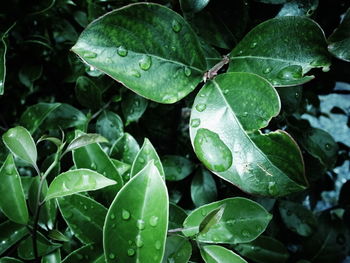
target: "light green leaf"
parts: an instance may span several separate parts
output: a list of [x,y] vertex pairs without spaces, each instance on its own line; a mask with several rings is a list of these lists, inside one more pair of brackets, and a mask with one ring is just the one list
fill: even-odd
[[145,138],[144,142],[140,150],[136,156],[133,163],[131,168],[130,177],[134,176],[144,168],[149,162],[149,161],[153,160],[155,165],[158,169],[159,173],[164,180],[165,177],[163,167],[158,155],[156,151],[150,141],[146,138]]
[[287,248],[279,241],[271,237],[265,236],[260,236],[255,240],[249,243],[239,244],[234,247],[241,255],[258,263],[267,263],[265,262],[274,263],[283,263],[287,261],[289,254]]
[[45,199],[46,201],[53,198],[61,197],[77,193],[87,191],[97,190],[108,186],[116,184],[116,182],[94,171],[87,169],[78,169],[65,172],[59,175],[52,181],[50,185]]
[[17,224],[11,221],[6,221],[0,224],[0,257],[7,250],[19,241],[28,234],[29,234],[29,232],[28,228],[24,225]]
[[168,262],[177,263],[181,263],[188,262],[189,258],[191,257],[192,251],[192,246],[188,239],[184,237],[176,235],[174,236],[168,236],[166,240],[165,252],[163,258],[162,263],[170,263]]
[[181,16],[166,7],[151,3],[140,3],[130,5],[113,11],[92,22],[83,32],[72,49],[76,53],[82,58],[84,62],[104,72],[138,94],[154,101],[162,103],[173,103],[181,99],[191,92],[201,80],[206,68],[206,62],[199,43],[192,29]]
[[75,263],[79,262],[90,263],[105,263],[105,261],[100,261],[101,256],[103,256],[103,252],[101,248],[96,244],[88,244],[70,253],[62,262],[63,263]]
[[343,18],[341,23],[339,26],[328,39],[329,44],[328,46],[328,50],[336,57],[345,61],[346,61],[350,62],[350,7],[345,14],[344,18]]
[[197,207],[203,205],[207,204],[216,200],[217,198],[217,189],[215,181],[212,176],[210,172],[201,168],[196,173],[192,180],[191,185],[191,198],[193,202]]
[[162,162],[164,169],[166,180],[171,181],[177,181],[181,180],[185,178],[192,173],[194,167],[193,163],[186,158],[181,156],[173,155],[166,155],[162,157]]
[[3,257],[1,258],[0,259],[0,263],[22,263],[24,262],[15,258],[9,257]]
[[65,242],[69,242],[70,240],[70,238],[69,238],[61,232],[59,230],[55,229],[49,231],[47,236],[51,239],[57,241]]
[[191,112],[190,131],[191,141],[197,156],[207,168],[222,178],[234,184],[248,193],[266,196],[280,196],[305,189],[307,184],[304,174],[303,162],[300,150],[294,140],[285,132],[280,130],[264,134],[259,130],[267,126],[272,117],[277,116],[280,110],[280,102],[276,90],[265,80],[254,74],[248,73],[227,73],[218,76],[212,81],[206,84],[197,95]]
[[81,105],[90,109],[98,109],[101,107],[102,101],[102,93],[100,89],[96,86],[94,82],[87,77],[83,76],[81,76],[77,79],[75,89],[75,94],[77,99]]
[[124,130],[123,125],[123,123],[120,117],[116,113],[109,111],[103,111],[101,115],[99,117],[96,123],[96,132],[105,137],[109,140],[110,143],[112,143],[119,139],[123,134]]
[[202,257],[206,263],[247,263],[247,261],[246,261],[238,255],[236,254],[232,251],[225,248],[221,246],[213,245],[209,245],[211,246],[203,246],[201,250],[201,253]]
[[140,150],[140,149],[139,145],[133,136],[128,133],[125,133],[124,135],[117,140],[111,148],[110,156],[118,160],[128,164],[132,164],[137,155]]
[[9,150],[15,155],[19,157],[25,161],[36,167],[37,155],[37,151],[36,146],[33,139],[27,129],[21,126],[17,126],[8,130],[7,132],[3,134],[2,138],[4,143]]
[[221,219],[225,210],[225,205],[215,209],[212,211],[207,215],[206,215],[202,221],[199,226],[199,234],[203,234],[202,235],[208,232],[212,226],[218,223]]
[[[245,198],[237,197],[235,198],[229,198],[200,207],[190,213],[183,224],[184,228],[183,232],[185,236],[197,236],[196,239],[201,242],[212,243],[227,243],[232,244],[251,241],[258,237],[266,228],[272,217],[262,206],[255,202]],[[199,233],[201,224],[206,216],[214,210],[222,207],[225,206],[223,213],[218,222],[210,227],[210,229],[205,233]]]
[[62,197],[57,199],[61,213],[64,219],[71,230],[78,239],[83,243],[87,244],[91,243],[102,244],[102,233],[105,217],[107,213],[107,209],[103,206],[92,199],[82,195],[76,194],[71,196]]
[[97,134],[87,133],[89,134],[84,134],[72,140],[70,144],[67,147],[66,152],[67,152],[86,146],[90,144],[97,143],[101,143],[108,142],[108,140],[102,136],[98,134]]
[[16,168],[12,154],[9,154],[7,158],[3,164],[0,169],[0,193],[2,193],[0,200],[0,207],[2,211],[10,220],[19,224],[27,224],[29,217],[27,206],[22,186],[20,177]]
[[123,263],[136,262],[149,262],[158,263],[162,261],[164,250],[168,224],[168,197],[166,185],[153,161],[150,161],[146,167],[142,170],[127,183],[117,195],[109,209],[104,226],[104,250],[107,263],[114,263],[116,259]]
[[131,93],[127,93],[125,97],[123,97],[121,104],[122,110],[124,117],[126,120],[126,126],[130,124],[131,122],[135,122],[139,120],[147,108],[148,104],[148,100],[134,93],[130,92]]
[[49,254],[42,257],[41,263],[61,263],[61,256],[60,249],[58,249],[53,252]]
[[[267,79],[275,86],[289,86],[302,84],[314,78],[313,76],[303,76],[313,68],[322,67],[324,71],[328,71],[330,66],[330,61],[326,46],[326,43],[323,31],[314,21],[305,17],[293,16],[286,16],[272,19],[260,24],[251,30],[239,43],[233,50],[230,55],[231,60],[228,71],[231,72],[249,72],[257,74]],[[271,39],[275,40],[271,45]]]

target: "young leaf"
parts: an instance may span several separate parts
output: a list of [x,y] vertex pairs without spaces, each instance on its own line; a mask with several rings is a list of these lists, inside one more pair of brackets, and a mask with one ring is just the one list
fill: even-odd
[[136,156],[133,163],[131,168],[130,177],[134,176],[140,171],[153,159],[154,163],[163,179],[165,178],[163,167],[156,151],[150,141],[146,138],[145,138],[144,142],[140,150]]
[[39,103],[28,107],[22,115],[21,114],[20,120],[20,124],[27,128],[32,135],[39,127],[48,115],[53,111],[58,108],[61,104],[59,103]]
[[225,205],[215,209],[208,214],[202,221],[199,226],[199,234],[203,234],[202,235],[208,232],[212,226],[218,223],[221,219],[225,210]]
[[201,253],[202,257],[206,263],[247,263],[247,261],[246,261],[238,255],[236,254],[232,251],[225,248],[221,246],[213,245],[209,245],[211,246],[203,246],[201,250]]
[[151,262],[158,263],[162,261],[164,250],[168,224],[168,198],[167,189],[163,180],[160,175],[158,169],[151,160],[146,167],[142,170],[127,183],[117,195],[109,209],[104,226],[104,250],[107,263],[114,263],[116,259],[125,263],[138,261],[141,262]]
[[[201,242],[212,243],[227,243],[232,244],[251,241],[258,237],[265,229],[272,217],[262,206],[257,203],[245,198],[235,197],[237,198],[229,198],[200,207],[193,211],[186,219],[183,224],[184,228],[183,232],[185,236],[197,236],[196,239]],[[217,224],[211,224],[207,232],[203,233],[200,233],[200,226],[207,215],[216,209],[220,209],[215,212],[218,214],[220,210],[224,205],[223,214],[218,219],[213,221]]]
[[181,156],[173,155],[166,155],[162,157],[162,162],[164,169],[166,180],[171,181],[177,181],[181,180],[185,178],[193,172],[194,166],[192,162],[186,158]]
[[122,121],[120,117],[116,113],[108,111],[103,111],[101,115],[99,117],[96,123],[96,132],[100,134],[109,140],[110,144],[121,138],[124,132],[123,122]]
[[350,62],[350,48],[349,50],[350,44],[350,7],[345,14],[344,18],[343,18],[341,23],[339,26],[333,33],[329,38],[328,41],[329,42],[328,49],[334,56],[345,61],[346,61]]
[[211,173],[204,169],[199,169],[196,173],[192,180],[191,185],[191,198],[193,202],[197,207],[203,205],[207,204],[216,200],[217,198],[217,189],[215,181],[212,176]]
[[128,93],[127,93],[125,97],[123,97],[121,104],[122,110],[124,117],[126,120],[126,126],[130,124],[131,122],[135,122],[139,120],[147,108],[148,104],[148,100],[132,92]]
[[113,11],[92,22],[83,32],[72,49],[76,53],[87,63],[107,74],[138,94],[149,99],[162,103],[173,103],[181,99],[191,92],[201,80],[206,68],[206,62],[198,40],[192,29],[180,15],[161,5],[150,3],[139,3],[130,5]]
[[99,261],[101,256],[103,256],[103,252],[101,248],[96,244],[88,244],[70,253],[62,262],[63,263],[75,263],[83,261],[85,263],[105,263],[105,261]]
[[76,83],[75,90],[76,97],[80,104],[90,109],[98,109],[101,107],[102,101],[102,93],[100,89],[96,86],[94,82],[87,77],[83,76],[81,76],[77,79]]
[[116,184],[117,182],[106,177],[94,171],[87,169],[77,169],[65,172],[59,175],[52,181],[50,185],[45,199],[46,201],[50,199],[70,195],[81,192],[88,191],[96,190],[112,185]]
[[102,233],[105,217],[107,213],[107,209],[103,206],[92,199],[82,195],[76,194],[57,199],[61,213],[64,219],[74,234],[82,243],[87,244],[91,243],[102,244]]
[[[313,68],[322,67],[324,71],[329,70],[330,62],[323,31],[314,21],[305,17],[293,16],[286,16],[272,19],[260,24],[251,30],[239,43],[233,50],[230,55],[230,61],[228,72],[249,72],[257,74],[267,79],[275,86],[289,86],[302,84],[314,78],[314,76],[303,76]],[[271,39],[275,40],[271,44]]]
[[37,155],[37,151],[36,146],[33,139],[28,130],[21,126],[17,126],[8,130],[7,132],[3,134],[2,138],[4,143],[9,150],[15,155],[19,157],[32,165],[36,168]]
[[17,224],[11,221],[6,221],[0,224],[0,257],[7,250],[23,238],[29,233],[29,231],[27,227],[23,225]]
[[166,240],[165,252],[163,258],[162,263],[167,263],[172,262],[176,263],[187,262],[191,256],[192,252],[192,248],[191,244],[187,238],[180,236],[177,235],[173,236],[168,236]]
[[260,236],[255,240],[249,243],[238,244],[234,247],[241,255],[258,263],[267,263],[265,262],[274,263],[283,263],[288,260],[289,254],[287,248],[279,241],[271,237],[265,236]]
[[298,146],[292,138],[285,132],[280,130],[264,134],[259,130],[267,126],[272,117],[277,116],[280,110],[280,102],[276,90],[265,80],[254,74],[248,73],[228,73],[217,76],[213,81],[206,84],[197,95],[191,112],[190,133],[192,144],[197,155],[204,165],[214,173],[249,193],[267,196],[280,196],[305,189],[307,184],[304,174],[303,160]]
[[2,193],[0,200],[0,207],[2,211],[10,220],[19,224],[27,224],[29,217],[27,206],[22,186],[20,177],[17,171],[12,154],[9,154],[7,158],[4,163],[0,169],[0,193]]
[[108,140],[102,136],[98,134],[94,134],[90,133],[91,134],[84,134],[74,139],[67,147],[66,152],[67,152],[86,146],[90,144],[97,143],[101,143],[108,142]]
[[137,155],[140,150],[139,144],[137,142],[134,137],[129,134],[130,133],[126,133],[116,141],[111,148],[110,155],[111,157],[128,164],[132,164]]

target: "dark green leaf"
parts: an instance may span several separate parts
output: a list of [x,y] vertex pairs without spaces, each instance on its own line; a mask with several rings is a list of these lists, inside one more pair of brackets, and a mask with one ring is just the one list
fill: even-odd
[[[314,78],[313,76],[303,76],[313,68],[322,67],[324,71],[329,70],[330,65],[330,61],[326,47],[326,41],[322,29],[314,21],[304,17],[292,16],[285,17],[278,17],[267,21],[257,26],[247,34],[233,50],[230,55],[231,60],[228,71],[235,72],[249,72],[257,74],[269,80],[275,86],[285,86],[298,85],[306,82]],[[272,46],[271,39],[275,39]]]
[[173,103],[181,99],[191,92],[202,79],[202,75],[206,69],[206,62],[198,41],[193,31],[180,15],[163,6],[150,3],[141,3],[127,6],[109,13],[91,23],[82,33],[72,50],[80,56],[84,61],[109,75],[143,97],[162,103]]
[[13,222],[9,221],[6,221],[0,224],[0,256],[8,249],[18,242],[19,241],[28,234],[29,234],[29,231],[27,227],[23,225],[17,224]]
[[163,165],[166,178],[166,180],[173,181],[177,181],[181,180],[185,178],[192,173],[192,172],[194,168],[192,163],[186,158],[181,156],[173,155],[164,155],[162,159],[162,163]]
[[94,244],[88,244],[74,251],[67,256],[62,262],[63,263],[75,263],[79,262],[90,263],[105,263],[105,261],[104,260],[100,261],[100,257],[103,256],[103,252],[101,248],[98,246]]
[[168,198],[167,189],[164,182],[159,173],[158,169],[151,160],[148,165],[128,182],[117,195],[109,209],[106,219],[104,229],[104,250],[107,263],[113,263],[117,260],[124,263],[133,262],[151,262],[158,263],[162,261],[164,250],[168,224]]
[[116,114],[110,111],[103,111],[101,115],[99,117],[96,123],[96,132],[105,137],[112,143],[119,139],[123,134],[124,130],[123,125],[123,123],[120,117]]
[[[183,233],[187,236],[192,236],[197,235],[197,240],[201,242],[214,243],[227,243],[231,244],[251,241],[258,237],[265,229],[272,217],[264,208],[257,203],[245,198],[235,197],[237,198],[229,198],[200,207],[193,211],[185,220]],[[201,224],[208,214],[221,207],[225,205],[223,213],[219,220],[216,224],[210,226],[210,229],[205,233],[199,233]]]
[[132,164],[137,155],[140,150],[139,144],[137,142],[129,133],[125,133],[123,136],[118,139],[112,147],[111,150],[111,157],[128,164]]
[[318,6],[319,2],[319,0],[293,0],[295,1],[290,1],[285,3],[281,9],[278,14],[278,16],[310,16],[314,13]]
[[184,210],[180,207],[172,203],[170,203],[169,208],[169,223],[168,225],[169,229],[173,229],[180,228],[183,226],[183,223],[187,216],[187,214],[185,210]]
[[22,261],[15,258],[7,257],[3,257],[1,258],[0,259],[0,263],[23,263]]
[[53,252],[44,256],[45,257],[42,257],[41,263],[61,263],[61,256],[60,249],[58,249]]
[[217,189],[215,181],[212,176],[209,172],[203,169],[199,169],[196,173],[192,180],[191,185],[191,197],[193,202],[197,207],[203,205],[207,204],[211,202],[216,201],[217,197]]
[[287,114],[291,114],[297,112],[298,112],[302,99],[302,86],[293,86],[291,87],[280,87],[276,88],[277,91],[281,101],[283,111],[287,113]]
[[180,0],[180,3],[182,11],[186,13],[196,13],[200,11],[207,6],[210,0]]
[[301,153],[295,141],[285,132],[280,130],[264,134],[259,130],[267,126],[272,117],[277,116],[280,109],[280,102],[276,90],[265,80],[253,74],[247,73],[226,73],[219,76],[204,86],[197,95],[192,109],[190,133],[195,152],[204,165],[219,176],[231,182],[247,192],[267,196],[280,196],[305,189],[306,181]]
[[203,258],[206,263],[247,263],[247,261],[246,261],[238,255],[236,254],[232,251],[220,246],[215,245],[212,245],[208,246],[203,246],[201,250],[201,254]]
[[77,169],[65,172],[57,176],[51,183],[48,189],[47,194],[45,199],[46,201],[50,199],[70,195],[81,192],[88,191],[96,190],[112,185],[116,184],[116,182],[94,171],[87,169]]
[[58,241],[65,242],[69,242],[70,240],[70,239],[58,230],[57,229],[53,229],[48,232],[48,237],[53,240]]
[[108,140],[102,136],[98,134],[94,134],[90,133],[88,134],[84,134],[74,139],[67,147],[66,152],[67,152],[86,146],[90,144],[97,143],[101,143],[108,142]]
[[89,79],[89,78],[84,76],[80,76],[77,80],[76,82],[75,91],[76,97],[79,102],[81,105],[90,109],[98,109],[101,107],[102,101],[102,97],[101,90],[96,86],[94,82]]
[[188,261],[191,256],[192,252],[192,248],[191,244],[187,238],[180,236],[175,235],[177,236],[168,236],[166,240],[165,252],[163,258],[162,263],[170,263],[168,262],[177,263],[181,263],[188,262]]
[[129,125],[131,122],[135,122],[139,120],[147,108],[148,104],[148,100],[136,94],[131,92],[132,93],[126,93],[128,94],[124,97],[123,97],[121,105],[123,114],[126,121],[125,126]]
[[2,193],[0,200],[0,207],[2,211],[10,220],[19,224],[27,224],[29,218],[27,206],[22,186],[21,180],[16,168],[12,154],[9,154],[3,165],[1,166],[0,171],[0,193]]

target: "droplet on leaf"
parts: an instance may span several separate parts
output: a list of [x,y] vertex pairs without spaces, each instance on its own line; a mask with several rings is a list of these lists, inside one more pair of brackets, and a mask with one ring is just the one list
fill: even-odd
[[139,65],[141,69],[145,71],[149,70],[152,64],[152,60],[150,56],[146,55],[143,55],[140,61],[139,60]]
[[172,28],[175,33],[177,33],[181,31],[182,27],[181,22],[180,24],[177,20],[173,20],[172,23]]
[[119,46],[117,50],[118,55],[122,57],[123,57],[127,56],[128,52],[128,50],[123,46]]
[[197,119],[192,119],[190,123],[191,127],[195,128],[199,126],[200,124],[200,119],[195,118]]
[[197,111],[202,112],[206,109],[206,104],[197,104],[195,107]]

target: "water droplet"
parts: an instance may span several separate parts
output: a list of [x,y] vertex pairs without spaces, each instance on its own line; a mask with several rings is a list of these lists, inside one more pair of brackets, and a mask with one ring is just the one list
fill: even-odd
[[243,117],[247,117],[248,116],[248,112],[244,111],[246,112],[244,112],[240,115]]
[[218,172],[222,172],[227,170],[232,164],[232,154],[230,150],[226,145],[220,138],[219,135],[207,129],[201,128],[197,132],[194,141],[194,147],[199,159],[211,170]]
[[172,28],[175,33],[177,33],[181,31],[182,27],[181,22],[180,24],[177,20],[173,20],[172,23]]
[[141,77],[141,73],[139,71],[135,70],[130,70],[130,75],[134,77],[139,78]]
[[166,95],[161,99],[166,103],[175,103],[177,101],[177,97],[175,96],[170,95]]
[[323,68],[322,66],[322,71],[325,72],[329,72],[330,70],[330,66],[324,66]]
[[97,53],[89,51],[87,51],[83,53],[83,57],[86,58],[96,58],[97,57]]
[[277,190],[276,183],[274,182],[269,182],[268,186],[268,190],[269,194],[273,196],[277,194]]
[[145,163],[145,162],[144,158],[141,157],[138,159],[141,164]]
[[270,67],[268,67],[264,69],[263,72],[265,74],[267,74],[271,72],[272,70],[272,68]]
[[191,127],[195,128],[199,126],[200,124],[200,119],[195,118],[197,119],[192,119],[190,123]]
[[111,259],[115,259],[115,254],[111,253],[107,256]]
[[122,57],[123,57],[127,56],[128,52],[128,50],[123,46],[119,46],[117,50],[118,55]]
[[145,224],[144,220],[141,219],[137,220],[137,221],[136,225],[138,229],[143,230],[145,228]]
[[144,54],[139,62],[139,65],[141,69],[145,71],[149,70],[152,64],[152,60],[150,56],[145,55]]
[[256,41],[255,43],[254,41],[250,46],[250,48],[254,49],[257,45]]
[[295,98],[298,99],[299,99],[300,95],[299,92],[296,92],[295,94]]
[[149,224],[154,227],[157,226],[159,218],[156,216],[152,216],[149,221]]
[[88,207],[85,205],[83,206],[84,210],[88,210]]
[[302,67],[298,65],[292,65],[284,68],[278,72],[277,77],[281,79],[288,80],[298,79],[302,77]]
[[250,232],[248,230],[244,229],[244,231],[243,229],[241,233],[242,235],[242,236],[247,238],[250,237]]
[[130,218],[130,212],[127,210],[123,209],[122,212],[122,219],[125,220],[129,220]]
[[202,112],[206,109],[206,104],[197,104],[195,107],[197,111]]
[[129,248],[127,252],[128,256],[133,256],[135,254],[135,250],[131,248],[130,249]]
[[12,165],[7,165],[5,168],[5,173],[9,175],[11,175],[12,174],[14,170],[14,166],[11,164]]
[[325,144],[325,149],[329,151],[330,149],[331,151],[331,145],[328,143]]
[[110,217],[113,221],[115,219],[115,215],[112,213],[110,216]]
[[190,76],[192,72],[190,68],[186,67],[185,66],[184,71],[185,76],[189,77]]
[[207,214],[207,212],[203,209],[202,211],[201,209],[201,214],[202,216],[206,216]]
[[229,93],[229,89],[225,89],[223,92],[224,94],[228,94]]
[[136,246],[140,248],[141,247],[144,245],[141,235],[137,235],[135,241]]
[[261,232],[263,229],[261,225],[256,225],[256,230],[259,232]]
[[161,242],[157,240],[155,243],[155,248],[158,250],[160,250],[161,246]]
[[93,163],[91,163],[90,168],[92,169],[96,169],[96,165],[93,161]]

